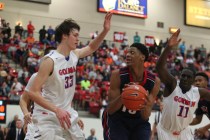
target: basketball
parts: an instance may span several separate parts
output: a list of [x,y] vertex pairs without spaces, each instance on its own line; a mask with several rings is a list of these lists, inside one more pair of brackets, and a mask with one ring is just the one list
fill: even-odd
[[124,104],[127,109],[132,110],[138,110],[140,109],[140,105],[144,105],[146,102],[146,98],[148,95],[147,91],[140,85],[130,85],[124,89],[121,96],[122,102]]

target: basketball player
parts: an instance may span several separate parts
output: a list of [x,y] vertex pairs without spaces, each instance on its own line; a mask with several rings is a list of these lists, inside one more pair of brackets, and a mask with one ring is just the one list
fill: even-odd
[[[200,123],[201,123],[202,118],[204,114],[210,119],[210,101],[208,101],[204,99],[200,99],[199,103],[198,104],[198,108],[197,108],[195,113],[196,117],[193,120],[190,125],[196,125]],[[207,74],[203,72],[200,72],[196,73],[195,77],[195,81],[194,85],[200,88],[204,88],[208,89],[208,81],[209,79]],[[195,130],[195,136],[198,138],[203,138],[206,134],[210,133],[208,131],[209,128],[210,130],[210,124],[208,124],[200,128]],[[210,136],[208,139],[210,140]]]
[[[155,75],[144,69],[144,62],[147,61],[149,54],[148,49],[143,44],[139,43],[133,43],[128,49],[126,56],[127,66],[113,71],[111,76],[110,83],[110,88],[108,96],[108,108],[104,111],[103,116],[104,140],[149,140],[151,131],[150,123],[148,121],[153,105],[155,99],[158,92],[159,92],[160,82],[159,78],[155,76]],[[127,85],[129,86],[129,82],[142,85],[149,93],[146,101],[146,105],[139,107],[139,111],[128,110],[122,103],[121,98],[122,89]],[[140,109],[143,107],[145,109]]]
[[[37,73],[34,73],[29,80],[27,85],[24,90],[24,92],[21,97],[20,100],[19,104],[20,104],[21,109],[24,115],[24,121],[27,123],[31,123],[31,110],[33,107],[32,108],[33,104],[33,103],[29,98],[28,94],[25,92],[28,92],[31,85],[34,78]],[[45,49],[44,54],[44,55],[48,54],[51,50],[55,50],[55,48],[53,47],[49,47]]]
[[171,52],[172,48],[178,45],[181,40],[182,39],[178,39],[179,33],[180,33],[180,29],[173,34],[169,40],[167,45],[160,57],[158,61],[156,66],[160,79],[165,85],[165,87],[163,95],[164,96],[163,101],[163,106],[162,117],[157,127],[158,135],[159,139],[162,140],[192,140],[194,139],[192,133],[188,127],[190,123],[191,123],[193,119],[193,115],[197,107],[198,102],[200,97],[203,98],[210,100],[210,95],[206,89],[198,88],[193,86],[194,80],[194,75],[195,77],[194,71],[188,68],[184,68],[181,73],[180,80],[181,81],[177,81],[168,71],[166,67],[166,62],[168,54]]
[[[66,139],[75,140],[84,140],[85,138],[83,133],[77,124],[78,113],[70,107],[75,91],[75,81],[76,65],[79,59],[87,56],[91,54],[97,50],[106,35],[110,29],[110,25],[112,13],[107,13],[104,20],[103,31],[89,44],[90,45],[80,49],[76,49],[79,39],[78,41],[80,27],[74,20],[68,19],[62,22],[56,29],[55,34],[56,40],[60,43],[56,50],[46,55],[40,66],[37,74],[29,90],[29,96],[35,103],[33,114],[33,122],[36,127],[38,127],[38,134],[34,139],[46,140],[44,139],[57,140],[62,140]],[[40,95],[41,88],[42,90]],[[27,132],[27,134],[31,134]]]

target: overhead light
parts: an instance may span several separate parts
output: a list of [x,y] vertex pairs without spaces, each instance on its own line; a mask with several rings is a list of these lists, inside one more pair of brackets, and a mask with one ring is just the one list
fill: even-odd
[[174,27],[169,27],[169,33],[173,34],[174,33],[180,28]]

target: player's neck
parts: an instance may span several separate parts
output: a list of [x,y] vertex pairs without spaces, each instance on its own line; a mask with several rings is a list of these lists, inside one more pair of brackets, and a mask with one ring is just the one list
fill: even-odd
[[142,73],[144,73],[144,69],[143,69],[139,67],[131,67],[130,70],[131,73],[133,78],[134,82],[139,82],[143,81],[144,74]]
[[72,49],[70,49],[67,47],[61,46],[63,45],[59,45],[57,48],[57,52],[65,56],[65,57],[68,56],[69,56],[69,54],[71,50]]

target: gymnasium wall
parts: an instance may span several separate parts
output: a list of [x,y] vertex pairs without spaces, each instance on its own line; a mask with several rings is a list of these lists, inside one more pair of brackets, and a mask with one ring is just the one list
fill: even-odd
[[[16,22],[21,21],[25,29],[30,19],[35,26],[37,33],[43,25],[52,25],[53,28],[58,24],[64,19],[70,17],[74,19],[81,25],[81,29],[80,36],[86,38],[90,37],[90,33],[99,30],[99,32],[102,28],[103,19],[105,15],[104,13],[98,13],[96,9],[97,5],[97,0],[52,0],[52,3],[49,5],[40,4],[28,2],[12,0],[1,0],[5,5],[4,10],[0,11],[0,16],[10,22],[12,28],[14,28]],[[169,27],[179,27],[181,30],[181,38],[186,41],[186,45],[188,46],[192,43],[194,47],[202,45],[203,44],[210,51],[210,30],[208,29],[186,26],[184,24],[184,0],[148,0],[148,19],[143,19],[131,17],[116,15],[113,16],[112,25],[111,31],[106,38],[108,40],[113,40],[113,31],[122,31],[126,32],[129,38],[130,43],[132,43],[135,32],[138,31],[141,37],[141,42],[143,42],[144,36],[149,35],[155,36],[158,43],[160,39],[166,40],[166,38],[170,36],[169,31],[168,33]],[[157,21],[164,22],[164,28],[157,28]],[[39,34],[35,34],[37,39],[38,35]]]

